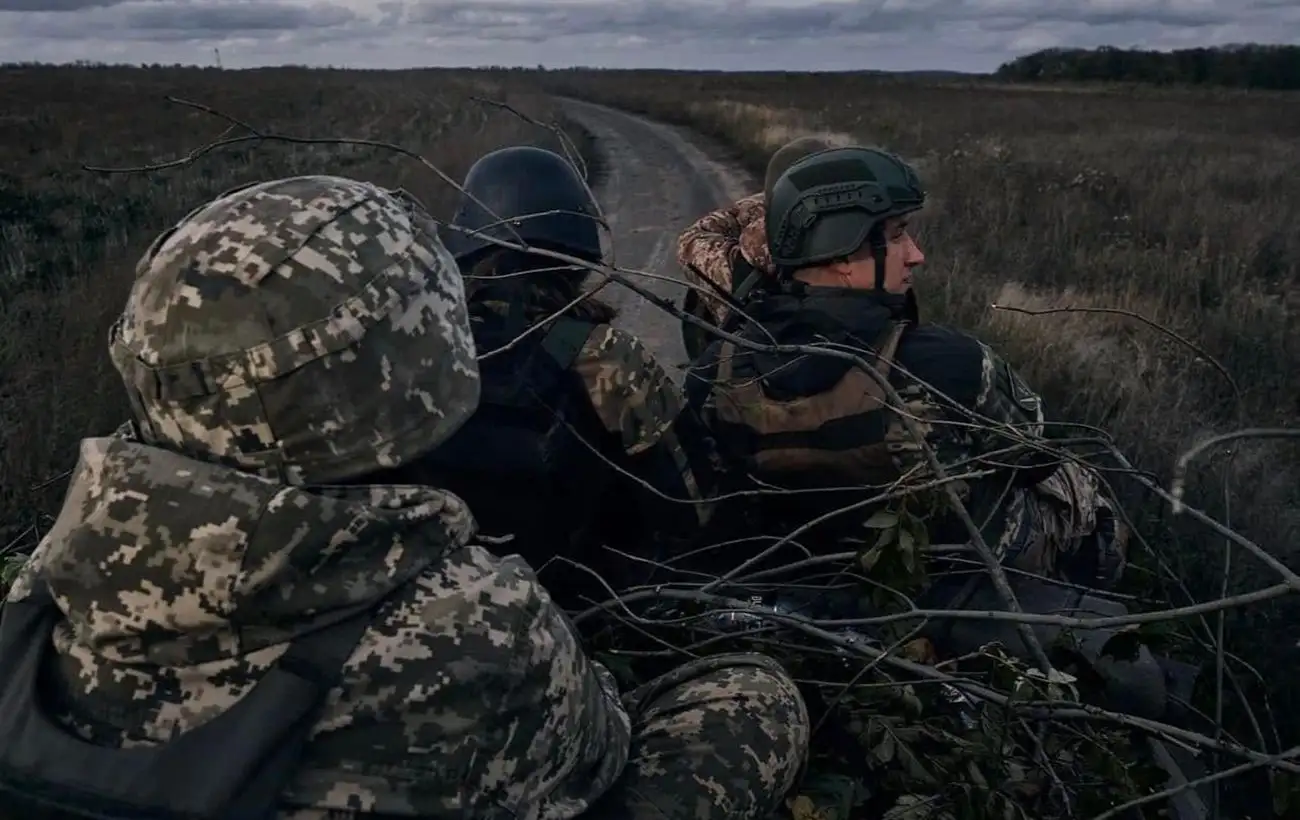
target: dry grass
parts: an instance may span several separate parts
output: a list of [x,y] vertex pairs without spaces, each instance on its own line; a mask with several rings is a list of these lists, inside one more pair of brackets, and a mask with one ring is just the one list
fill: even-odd
[[[1178,451],[1209,433],[1249,425],[1295,426],[1300,409],[1300,177],[1300,96],[1110,88],[1055,94],[967,82],[931,83],[847,75],[620,74],[611,71],[552,75],[553,89],[686,124],[730,144],[751,169],[759,172],[773,148],[798,132],[846,132],[918,160],[934,197],[920,223],[920,238],[929,259],[918,290],[926,317],[963,326],[995,345],[1046,394],[1057,417],[1105,426],[1141,466],[1167,478]],[[1233,523],[1295,568],[1300,568],[1300,457],[1294,444],[1263,443],[1241,445],[1233,461],[1202,459],[1192,499],[1209,512],[1224,518],[1225,468]],[[1295,668],[1300,611],[1291,603],[1236,613],[1231,645],[1278,674]],[[1144,529],[1173,546],[1198,597],[1216,597],[1222,566],[1222,542],[1171,524],[1160,504],[1129,492]],[[990,310],[994,302],[1032,308],[1105,307],[1136,311],[1200,345],[1232,373],[1242,392],[1240,404],[1221,375],[1185,347],[1128,317],[1080,313],[1028,316]],[[1242,557],[1230,571],[1234,588],[1257,585],[1267,571]],[[1283,709],[1296,715],[1300,700],[1284,683],[1273,690]]]
[[0,71],[0,368],[0,547],[57,511],[66,482],[52,479],[71,466],[79,438],[110,431],[125,418],[125,402],[105,351],[108,326],[123,305],[138,256],[154,235],[208,198],[244,182],[296,173],[334,173],[408,188],[442,216],[454,206],[454,191],[418,164],[382,150],[335,146],[247,145],[221,151],[186,167],[145,175],[104,176],[82,171],[80,165],[130,166],[174,159],[222,135],[227,125],[211,116],[163,102],[164,94],[204,102],[262,129],[301,136],[366,138],[393,141],[424,154],[458,180],[477,156],[494,148],[523,141],[554,145],[554,135],[505,112],[488,110],[466,99],[469,92],[502,100],[546,122],[556,115],[549,101],[523,93],[512,93],[483,78],[438,71],[390,73],[293,70],[248,71],[41,68]]

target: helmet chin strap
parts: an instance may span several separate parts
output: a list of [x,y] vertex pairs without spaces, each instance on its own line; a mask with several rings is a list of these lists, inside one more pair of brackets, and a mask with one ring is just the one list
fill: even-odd
[[874,284],[874,292],[881,303],[889,307],[896,319],[900,318],[915,323],[919,321],[919,313],[915,297],[911,289],[901,295],[886,291],[886,272],[887,246],[882,237],[877,235],[872,237],[870,248],[874,266],[875,279]]
[[871,241],[871,256],[873,260],[875,277],[874,290],[881,294],[885,293],[887,247],[882,238],[874,235]]

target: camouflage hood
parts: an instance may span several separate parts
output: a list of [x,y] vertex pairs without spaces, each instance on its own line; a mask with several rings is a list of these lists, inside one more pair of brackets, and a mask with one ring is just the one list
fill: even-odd
[[66,619],[55,636],[61,652],[80,650],[115,663],[181,666],[241,656],[333,622],[352,606],[377,601],[471,538],[475,524],[465,505],[452,494],[429,488],[405,486],[293,487],[149,446],[124,433],[112,437],[85,439],[59,518],[15,585],[14,595],[23,597],[35,578],[46,581]]

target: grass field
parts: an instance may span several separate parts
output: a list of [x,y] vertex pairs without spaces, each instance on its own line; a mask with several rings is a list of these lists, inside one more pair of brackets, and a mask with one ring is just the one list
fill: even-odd
[[391,73],[294,70],[247,71],[40,68],[0,70],[0,397],[0,545],[25,544],[59,507],[65,483],[59,476],[72,465],[79,438],[110,431],[125,418],[125,401],[106,354],[107,329],[123,306],[137,259],[154,235],[209,198],[242,183],[297,173],[334,173],[408,188],[443,217],[454,207],[454,190],[417,162],[382,149],[349,146],[248,143],[219,150],[184,167],[143,174],[104,175],[83,171],[81,165],[128,167],[174,160],[220,137],[244,133],[212,115],[166,102],[165,95],[207,104],[266,133],[391,141],[431,158],[454,179],[461,179],[471,162],[489,149],[524,141],[556,146],[555,134],[509,113],[472,102],[470,94],[502,101],[545,123],[557,114],[547,100],[502,89],[498,84],[440,71]]

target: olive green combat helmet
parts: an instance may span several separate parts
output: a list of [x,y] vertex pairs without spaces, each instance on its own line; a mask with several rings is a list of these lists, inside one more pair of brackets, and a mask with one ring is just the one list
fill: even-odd
[[818,151],[794,163],[772,186],[765,224],[773,265],[783,273],[850,256],[869,242],[876,262],[876,289],[883,288],[885,239],[882,228],[884,220],[921,209],[927,197],[915,169],[897,156],[882,150],[859,145]]

